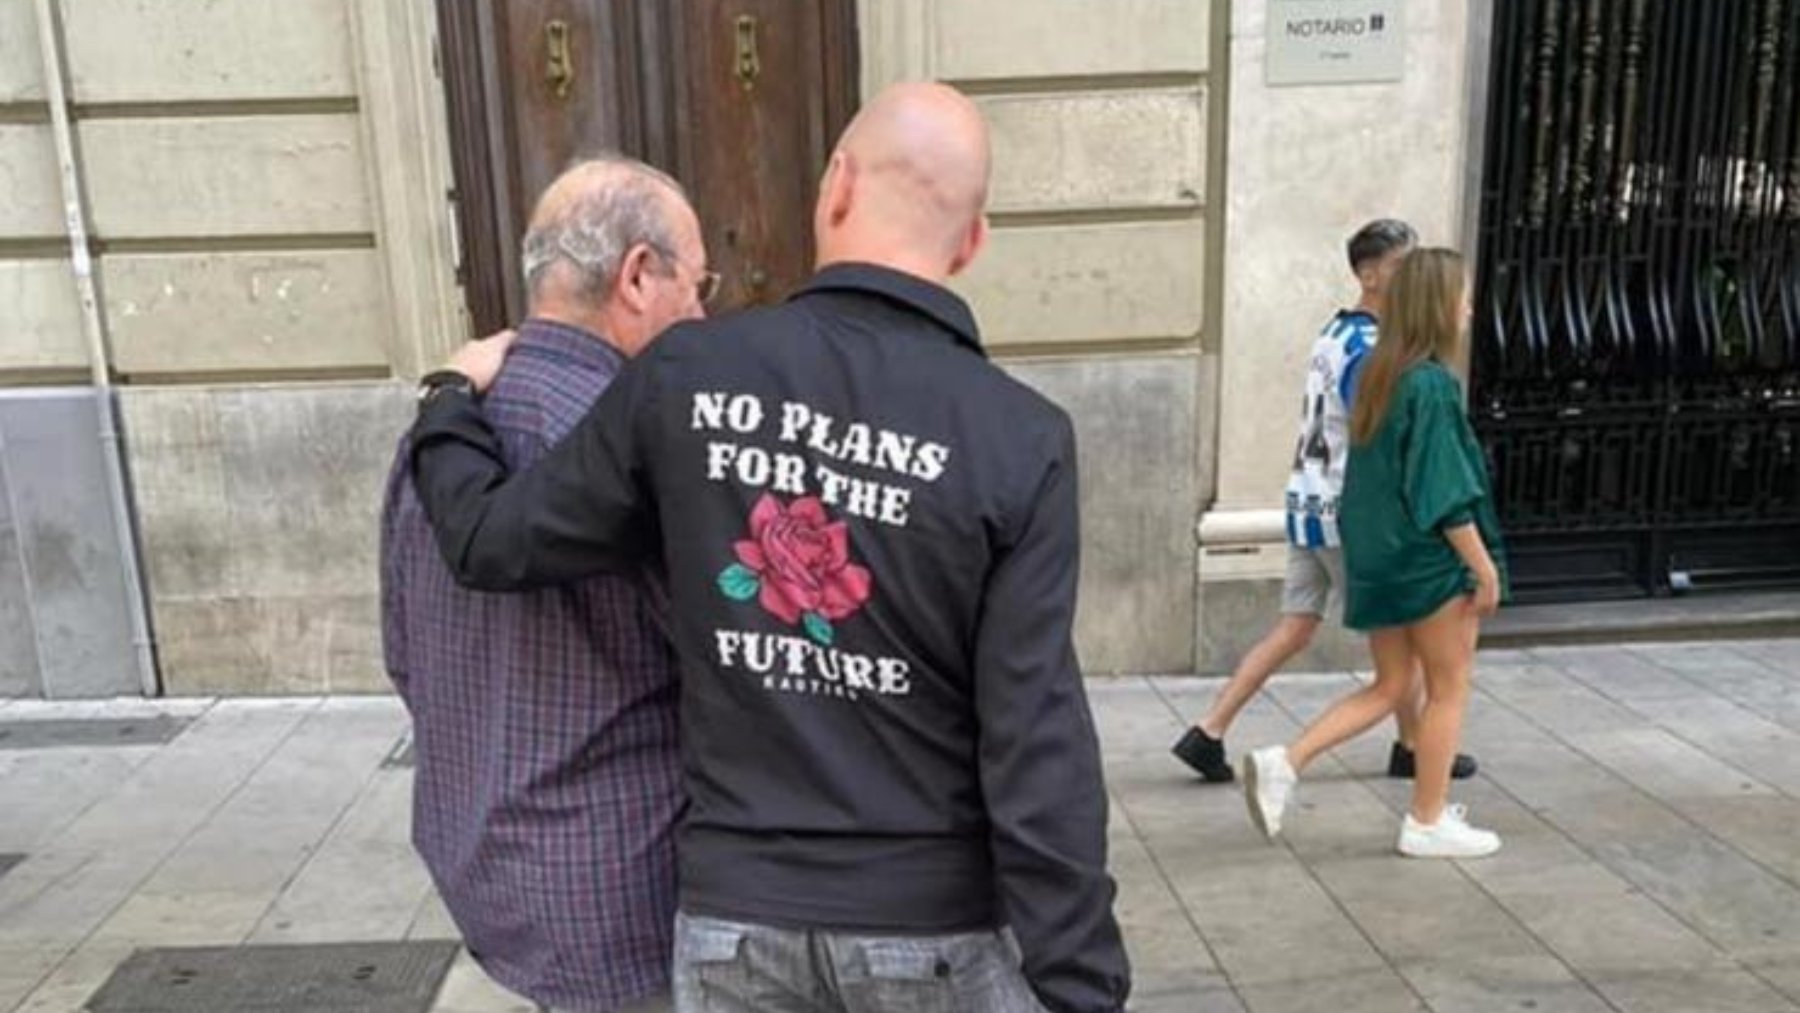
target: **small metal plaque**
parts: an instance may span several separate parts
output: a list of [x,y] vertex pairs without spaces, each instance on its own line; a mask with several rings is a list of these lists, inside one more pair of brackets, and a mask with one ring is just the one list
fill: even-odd
[[191,718],[168,715],[156,715],[142,718],[61,719],[0,721],[0,750],[15,750],[69,747],[141,746],[166,744],[176,738],[191,722]]
[[84,1007],[90,1013],[428,1013],[461,945],[450,940],[319,945],[141,949],[124,960]]
[[1265,83],[1271,86],[1387,82],[1402,80],[1405,62],[1404,0],[1267,0]]

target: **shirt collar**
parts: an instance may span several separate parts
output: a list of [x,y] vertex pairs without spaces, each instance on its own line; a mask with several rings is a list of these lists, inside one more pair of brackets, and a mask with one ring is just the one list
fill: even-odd
[[616,372],[625,363],[623,354],[599,335],[576,326],[538,317],[531,317],[520,324],[517,330],[516,348],[538,350],[574,360],[579,364],[592,368]]
[[949,289],[919,277],[886,267],[867,263],[840,263],[825,266],[790,298],[801,298],[811,293],[825,291],[859,291],[877,295],[923,314],[950,332],[956,341],[978,354],[985,355],[973,313],[965,301]]

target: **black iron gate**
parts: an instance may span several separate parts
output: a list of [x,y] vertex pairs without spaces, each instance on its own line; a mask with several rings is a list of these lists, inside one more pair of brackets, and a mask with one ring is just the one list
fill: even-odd
[[1521,600],[1627,597],[1724,586],[1800,584],[1800,0],[1497,0],[1481,205],[1471,407],[1490,457]]

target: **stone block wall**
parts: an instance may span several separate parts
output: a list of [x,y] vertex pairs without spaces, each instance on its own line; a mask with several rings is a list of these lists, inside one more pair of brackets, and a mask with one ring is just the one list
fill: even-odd
[[[1282,557],[1275,512],[1292,435],[1293,390],[1309,336],[1350,290],[1341,241],[1365,217],[1402,214],[1435,242],[1455,242],[1462,207],[1470,7],[1409,3],[1406,76],[1400,83],[1277,89],[1263,84],[1266,0],[857,0],[865,92],[902,77],[946,79],[974,96],[992,121],[995,150],[992,247],[958,285],[975,306],[994,357],[1072,412],[1082,446],[1084,549],[1079,645],[1090,674],[1228,669],[1267,616]],[[393,441],[406,420],[405,383],[467,332],[454,281],[445,110],[432,65],[433,5],[399,0],[56,0],[103,326],[120,395],[147,585],[169,693],[311,692],[382,689],[375,615],[374,516]],[[32,0],[0,0],[0,389],[83,382],[88,365],[62,207]],[[21,627],[22,606],[5,598],[17,519],[0,516],[0,631]],[[1352,638],[1327,643],[1318,664],[1353,664],[1361,652]],[[19,663],[0,669],[0,693],[39,677]],[[1232,540],[1196,546],[1203,519],[1225,522]]]
[[1215,4],[1205,0],[862,0],[861,23],[865,92],[899,79],[934,78],[954,84],[974,96],[990,121],[994,148],[991,246],[957,285],[975,308],[991,353],[1007,368],[1060,403],[1074,418],[1081,452],[1083,551],[1078,647],[1088,673],[1191,671],[1194,657],[1194,523],[1209,492],[1204,432],[1213,411],[1208,385],[1216,270],[1212,197],[1220,171],[1215,146]]
[[410,389],[384,382],[250,388],[144,388],[125,392],[123,417],[133,440],[131,457],[162,670],[172,692],[206,694],[342,693],[386,690],[380,655],[376,581],[378,509],[397,437],[412,417]]
[[[1345,259],[1344,242],[1365,220],[1396,216],[1412,222],[1428,245],[1461,243],[1471,97],[1471,23],[1485,17],[1486,4],[1419,2],[1404,4],[1405,74],[1398,82],[1289,86],[1266,84],[1266,38],[1272,30],[1267,0],[1232,0],[1229,27],[1230,98],[1226,136],[1229,170],[1221,202],[1225,230],[1217,423],[1217,488],[1202,525],[1196,667],[1201,672],[1227,671],[1270,623],[1286,556],[1282,523],[1282,494],[1296,436],[1298,388],[1313,338],[1335,309],[1354,302],[1358,291]],[[1358,638],[1330,630],[1304,664],[1310,667],[1366,667],[1366,650]],[[1229,537],[1208,542],[1206,531],[1229,531]]]
[[[56,0],[56,17],[102,330],[119,396],[145,579],[166,693],[328,692],[383,689],[375,615],[374,515],[395,438],[406,421],[404,382],[463,336],[448,210],[447,123],[431,61],[435,23],[431,5],[396,0]],[[85,380],[90,368],[73,274],[33,0],[0,0],[0,389]],[[10,474],[12,487],[47,484],[44,476]],[[6,397],[9,411],[34,411],[30,398]]]

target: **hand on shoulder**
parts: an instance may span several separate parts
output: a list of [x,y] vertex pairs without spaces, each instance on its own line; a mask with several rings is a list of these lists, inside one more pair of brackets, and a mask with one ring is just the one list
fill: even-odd
[[446,368],[467,376],[477,392],[484,392],[494,383],[507,355],[517,338],[516,330],[506,329],[484,338],[468,342],[452,356]]

